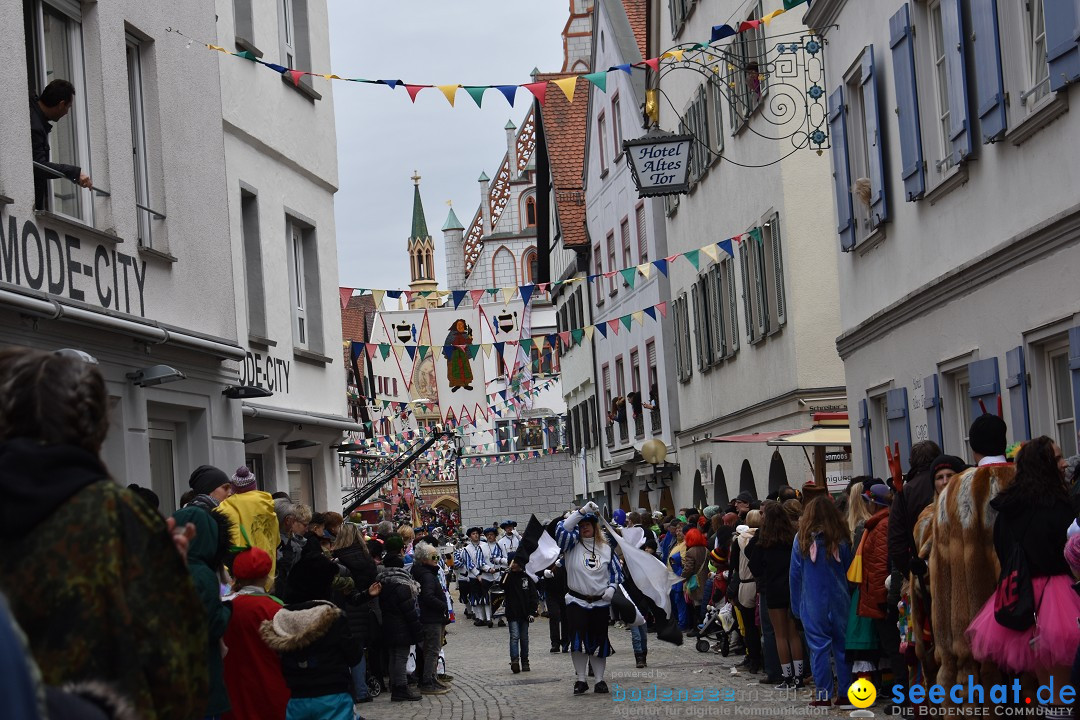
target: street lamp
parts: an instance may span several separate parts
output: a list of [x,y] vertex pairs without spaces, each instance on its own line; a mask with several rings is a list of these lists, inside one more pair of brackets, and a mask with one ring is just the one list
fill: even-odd
[[[641,450],[641,454],[645,462],[653,466],[653,481],[659,487],[660,483],[659,472],[659,466],[664,464],[667,456],[667,448],[665,443],[661,440],[655,438],[643,443]],[[646,490],[650,489],[646,482]]]
[[687,193],[689,188],[689,173],[691,157],[691,145],[695,139],[692,135],[671,133],[654,126],[644,136],[624,141],[622,146],[627,158],[627,162],[640,197],[650,197]]

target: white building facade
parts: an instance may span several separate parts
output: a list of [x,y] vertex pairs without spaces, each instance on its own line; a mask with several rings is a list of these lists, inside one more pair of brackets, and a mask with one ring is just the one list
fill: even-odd
[[[783,135],[792,128],[772,114],[794,85],[800,89],[794,105],[801,107],[809,96],[800,73],[785,76],[783,63],[776,61],[777,44],[796,42],[804,31],[798,13],[788,12],[717,44],[733,60],[716,62],[717,73],[678,69],[665,73],[659,85],[670,101],[660,103],[660,128],[667,130],[685,129],[694,134],[689,193],[667,201],[667,241],[669,253],[681,253],[737,236],[733,258],[721,251],[716,263],[702,252],[698,268],[683,260],[671,263],[673,342],[680,425],[677,440],[681,474],[674,493],[675,506],[722,504],[743,490],[761,498],[781,484],[799,486],[813,475],[801,448],[773,449],[760,434],[810,428],[814,411],[846,411],[843,368],[833,343],[839,331],[837,276],[830,249],[835,228],[828,204],[821,202],[822,189],[830,182],[828,155],[794,148]],[[719,17],[735,27],[783,8],[781,0],[753,2],[671,0],[653,6],[657,46],[649,51],[655,57],[674,45],[707,42]]]
[[[268,492],[285,491],[294,499],[320,509],[339,509],[342,488],[341,473],[335,449],[344,431],[363,428],[348,417],[341,389],[344,385],[334,203],[337,186],[337,145],[331,81],[306,75],[298,84],[259,65],[233,57],[220,56],[224,138],[232,247],[232,281],[237,290],[239,340],[246,358],[235,366],[242,384],[273,392],[269,397],[243,399],[244,459]],[[246,0],[217,1],[219,43],[285,66],[305,69],[330,67],[329,23],[326,0],[284,0],[273,5]]]
[[[622,150],[622,141],[644,135],[642,108],[645,101],[645,75],[639,71],[632,73],[608,73],[606,92],[589,84],[584,183],[592,275],[616,274],[597,278],[586,287],[593,324],[606,324],[668,300],[671,290],[669,278],[651,265],[647,276],[635,271],[632,284],[619,271],[668,256],[663,198],[640,198]],[[655,482],[654,467],[645,463],[639,450],[648,439],[660,439],[668,448],[667,464],[679,463],[675,440],[679,419],[679,401],[670,352],[665,351],[669,343],[670,321],[658,312],[654,318],[608,330],[606,337],[597,332],[593,338],[593,376],[596,380],[602,430],[598,474],[613,507],[657,509],[671,505],[670,494],[662,501],[663,490]],[[594,10],[592,67],[605,68],[642,61],[645,50],[645,13],[629,14],[622,0],[598,0]],[[670,473],[661,484],[668,487],[676,479]]]
[[[1057,440],[1066,456],[1076,454],[1076,418],[1080,408],[1080,300],[1072,270],[1080,264],[1080,210],[1074,193],[1080,118],[1068,111],[1080,73],[1080,53],[1075,32],[1079,20],[1077,3],[1036,0],[1027,3],[958,1],[859,3],[821,0],[802,18],[811,27],[833,26],[827,34],[831,72],[828,81],[835,206],[831,242],[837,258],[840,286],[840,333],[836,344],[844,363],[848,393],[859,424],[855,467],[879,475],[886,473],[885,445],[900,441],[902,450],[918,439],[933,439],[948,453],[970,458],[966,437],[971,420],[985,409],[996,413],[1000,396],[1011,442],[1046,433]],[[848,189],[860,177],[870,177],[872,200],[869,213]]]

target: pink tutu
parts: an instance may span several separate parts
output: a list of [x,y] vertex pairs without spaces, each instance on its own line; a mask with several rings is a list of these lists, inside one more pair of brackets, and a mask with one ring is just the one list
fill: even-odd
[[[1035,602],[1038,609],[1038,623],[1027,630],[1017,631],[1004,627],[997,622],[994,615],[995,598],[993,594],[970,624],[967,633],[974,657],[981,661],[992,661],[1003,669],[1013,673],[1030,672],[1062,666],[1071,666],[1080,645],[1080,596],[1072,589],[1073,580],[1065,575],[1032,578]],[[1030,641],[1034,636],[1038,638],[1033,647]]]

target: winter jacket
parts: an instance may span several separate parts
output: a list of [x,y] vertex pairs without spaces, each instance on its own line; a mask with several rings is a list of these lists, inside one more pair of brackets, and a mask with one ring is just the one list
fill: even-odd
[[283,533],[279,531],[279,542],[276,555],[275,580],[272,591],[278,597],[285,598],[289,596],[288,575],[295,563],[300,559],[304,544],[303,538],[289,533]]
[[524,621],[537,613],[538,603],[538,595],[536,586],[529,576],[523,571],[509,571],[503,580],[504,594],[504,602],[507,620]]
[[[1067,541],[1067,529],[1075,518],[1068,498],[1036,497],[1019,498],[1010,494],[996,496],[989,504],[998,512],[994,523],[993,542],[999,562],[1004,565],[1014,545],[1019,543],[1025,555],[1031,578],[1059,575],[1072,576],[1063,552]],[[1036,595],[1036,604],[1041,599]]]
[[922,510],[934,499],[934,481],[933,474],[928,468],[910,474],[903,486],[902,491],[897,494],[890,508],[888,538],[888,554],[892,568],[905,575],[909,574],[911,559],[918,555],[913,536],[914,527]]
[[350,630],[354,638],[365,648],[371,634],[377,631],[377,621],[375,617],[375,606],[379,600],[368,595],[367,591],[375,581],[378,569],[374,561],[358,546],[353,546],[334,550],[334,557],[348,572],[353,582],[353,592],[335,596],[335,602],[346,614]]
[[[697,605],[701,604],[708,575],[708,554],[705,537],[697,529],[691,529],[686,535],[687,548],[683,554],[683,562],[681,576],[685,580],[684,586],[691,602]],[[697,576],[697,587],[692,591],[689,587],[689,579],[693,576]]]
[[284,718],[290,695],[282,673],[281,659],[262,639],[261,626],[264,621],[270,620],[283,609],[279,599],[259,591],[260,587],[248,586],[232,597],[232,613],[224,638],[225,645],[229,650],[224,659],[225,679],[232,707],[222,720],[279,720]]
[[419,584],[419,592],[417,596],[417,602],[419,613],[419,623],[424,624],[438,624],[442,625],[448,623],[448,608],[445,595],[438,577],[438,567],[417,563],[413,563],[410,573]]
[[887,591],[884,584],[890,575],[888,545],[888,533],[891,520],[890,508],[883,508],[866,521],[862,543],[862,578],[857,614],[863,617],[877,619],[886,619]]
[[421,628],[416,599],[419,593],[419,586],[409,573],[400,567],[381,570],[376,580],[383,586],[378,599],[382,617],[381,642],[388,647],[408,646],[419,642]]
[[206,708],[202,715],[219,715],[230,709],[230,705],[224,679],[224,666],[221,651],[221,640],[225,633],[231,614],[231,606],[222,602],[217,572],[222,568],[230,546],[230,523],[224,516],[214,511],[208,511],[201,507],[186,507],[176,512],[173,516],[179,528],[190,522],[196,527],[196,534],[190,543],[188,551],[188,567],[208,619],[207,654],[210,685]]
[[316,600],[286,606],[270,620],[263,621],[259,632],[267,645],[281,656],[282,671],[293,698],[306,698],[349,693],[352,685],[351,667],[359,663],[363,653],[359,643],[351,636],[344,613],[330,602]]
[[0,560],[0,584],[8,595],[12,615],[20,625],[46,684],[58,686],[81,680],[105,677],[118,694],[132,702],[141,720],[186,720],[203,715],[207,693],[206,618],[195,588],[162,518],[131,491],[112,482],[98,456],[83,449],[16,439],[0,443],[0,540],[6,550]]
[[758,589],[765,592],[766,609],[785,609],[790,607],[790,572],[791,550],[788,544],[780,544],[764,548],[756,537],[749,541],[746,548],[749,569],[757,584]]
[[[756,599],[757,587],[752,573],[749,568],[749,557],[746,551],[747,546],[756,533],[756,528],[750,528],[746,526],[739,526],[740,530],[732,544],[730,564],[736,579],[734,593],[736,602],[742,607],[747,608],[753,607]],[[729,584],[729,596],[733,593]]]
[[827,618],[836,619],[846,626],[846,619],[850,605],[850,597],[846,575],[852,556],[851,547],[846,543],[841,544],[835,557],[828,554],[824,540],[817,534],[811,547],[811,555],[805,557],[801,552],[797,535],[793,542],[789,574],[791,605],[792,612],[797,620],[803,620],[804,624],[809,620],[817,621]]
[[275,510],[274,502],[269,493],[257,490],[249,490],[231,496],[220,503],[216,510],[232,522],[231,543],[234,547],[245,547],[250,544],[263,550],[270,556],[272,564],[265,589],[269,591],[272,587],[276,572],[277,555],[276,550],[280,537],[279,522]]

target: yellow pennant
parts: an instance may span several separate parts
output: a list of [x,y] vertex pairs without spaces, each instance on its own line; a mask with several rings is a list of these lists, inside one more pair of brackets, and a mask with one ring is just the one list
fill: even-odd
[[322,76],[326,79],[331,80],[340,80],[341,78],[335,74],[325,74]]
[[486,358],[490,358],[492,349],[492,344],[488,343],[483,343],[481,346],[484,354]]
[[650,276],[652,267],[653,267],[651,263],[644,263],[637,266],[638,271],[644,278],[648,279]]
[[586,338],[590,341],[592,340],[595,332],[595,325],[588,325],[583,328],[584,332]]
[[440,85],[436,86],[444,95],[452,107],[453,106],[457,89],[461,86],[456,84],[451,85]]
[[374,289],[370,292],[372,292],[374,302],[376,310],[382,310],[383,301],[385,297],[385,290]]
[[719,258],[719,250],[716,244],[710,244],[701,248],[700,247],[700,251],[712,259],[713,263],[718,262]]
[[572,103],[576,87],[577,80],[577,76],[572,76],[562,79],[553,81],[559,88],[567,98],[568,102]]
[[762,20],[766,25],[770,24],[773,19],[778,16],[785,12],[785,8],[780,8],[764,16]]
[[643,309],[632,313],[632,321],[636,322],[639,324],[643,324],[644,313]]
[[212,50],[215,50],[220,52],[227,53],[228,51],[223,47],[218,46],[210,44],[208,44],[207,47]]
[[508,305],[508,304],[513,298],[518,288],[512,287],[501,288],[501,290],[504,300],[504,305]]
[[667,58],[669,57],[674,59],[678,62],[682,62],[685,50],[674,50],[666,52],[662,55],[662,58]]

